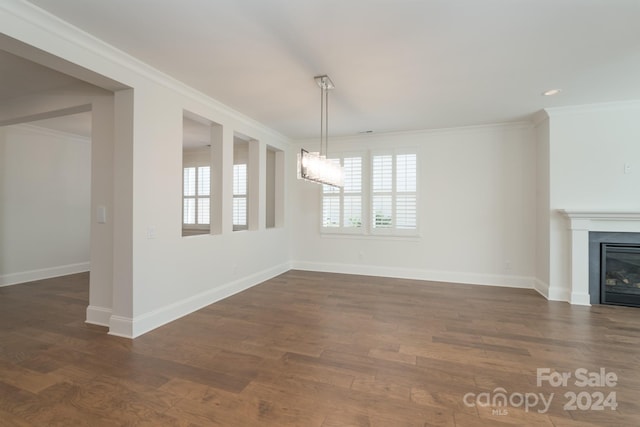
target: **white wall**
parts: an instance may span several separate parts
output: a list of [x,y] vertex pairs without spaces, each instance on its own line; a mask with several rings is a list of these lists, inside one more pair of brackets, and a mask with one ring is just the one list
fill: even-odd
[[[120,322],[114,333],[137,335],[289,269],[288,248],[289,244],[287,228],[266,231],[263,223],[256,230],[233,232],[231,223],[233,146],[233,134],[237,132],[257,138],[256,144],[266,151],[266,143],[287,151],[288,142],[265,128],[228,115],[225,111],[202,100],[194,99],[152,82],[147,81],[136,86],[134,103],[133,166],[133,299],[132,316],[129,324]],[[222,234],[182,237],[182,127],[183,109],[223,126],[222,171],[223,178],[222,205]],[[261,167],[260,183],[265,181],[265,168]],[[263,200],[258,208],[264,218],[265,206]]]
[[0,135],[0,222],[0,286],[89,270],[89,230],[91,169],[91,140],[27,125],[6,126]]
[[[563,300],[569,300],[570,288],[569,280],[570,268],[570,236],[567,220],[556,211],[560,209],[640,211],[640,102],[628,102],[589,106],[552,109],[548,110],[550,118],[550,225],[549,229],[550,243],[550,291]],[[624,173],[625,162],[631,166],[631,173]]]
[[[420,238],[401,238],[328,236],[320,234],[320,185],[292,179],[291,206],[299,213],[294,219],[293,264],[295,268],[483,284],[532,287],[535,274],[535,139],[532,125],[518,124],[367,136],[331,140],[330,152],[397,147],[418,147]],[[312,150],[317,142],[298,143]]]

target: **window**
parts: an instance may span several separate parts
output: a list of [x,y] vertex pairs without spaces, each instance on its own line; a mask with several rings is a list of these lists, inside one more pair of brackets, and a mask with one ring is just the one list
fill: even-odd
[[322,231],[326,233],[347,233],[389,235],[414,235],[417,231],[417,154],[413,151],[399,152],[390,152],[354,155],[347,155],[333,161],[342,163],[344,171],[344,187],[340,189],[331,186],[323,185],[322,196]]
[[323,185],[322,216],[322,226],[326,228],[359,229],[362,227],[362,157],[346,157],[342,159],[333,159],[336,163],[341,162],[344,169],[344,186],[342,189],[327,185]]
[[[322,227],[340,227],[341,224],[340,217],[341,204],[340,189],[333,186],[323,185],[322,216]],[[330,159],[335,163],[340,162],[340,159]]]
[[183,168],[183,224],[188,225],[208,225],[210,221],[210,166],[199,166],[197,167],[187,167]]
[[417,157],[415,153],[407,154],[387,154],[373,155],[372,162],[372,229],[377,230],[417,230]]
[[397,229],[417,229],[417,175],[416,154],[398,154],[396,158],[395,219],[395,225]]
[[183,192],[182,197],[183,211],[181,228],[183,238],[197,235],[220,234],[222,227],[222,164],[223,126],[188,111],[183,111],[182,160],[183,175],[182,180]]
[[390,155],[379,155],[373,157],[372,170],[372,210],[373,216],[372,220],[373,228],[390,228],[392,225],[393,209],[392,205],[393,193],[393,157]]
[[247,164],[235,164],[233,167],[233,212],[232,217],[234,230],[245,229],[247,228]]
[[353,227],[362,227],[362,157],[349,157],[344,159],[343,163],[344,173],[344,186],[342,190],[343,194],[343,226],[348,228]]

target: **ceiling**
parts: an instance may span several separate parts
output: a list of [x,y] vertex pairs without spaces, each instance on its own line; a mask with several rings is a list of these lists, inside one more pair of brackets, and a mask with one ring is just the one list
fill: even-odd
[[[640,99],[640,1],[634,0],[197,0],[109,0],[29,0],[36,5],[212,97],[292,138],[314,137],[319,131],[319,91],[312,76],[328,73],[337,88],[330,93],[330,134],[349,135],[369,130],[380,132],[437,128],[526,120],[538,110],[548,107]],[[562,93],[552,97],[541,96],[542,91],[561,87]]]

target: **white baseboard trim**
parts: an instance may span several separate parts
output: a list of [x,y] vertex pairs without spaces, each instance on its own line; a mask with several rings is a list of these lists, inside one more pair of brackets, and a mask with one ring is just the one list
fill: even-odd
[[580,293],[572,292],[570,302],[572,305],[576,305],[591,306],[590,301],[590,295],[587,293]]
[[[534,281],[534,289],[548,300],[551,301],[570,302],[569,296],[569,292],[564,290],[553,287],[551,287],[546,283],[536,278]],[[574,304],[573,302],[570,303]]]
[[109,308],[95,306],[89,305],[86,310],[86,318],[85,323],[102,326],[110,327],[110,319],[112,315],[112,310]]
[[133,320],[130,318],[115,315],[111,315],[109,322],[109,330],[108,334],[111,335],[126,338],[134,338],[132,331],[133,331]]
[[542,281],[537,278],[534,278],[534,289],[546,299],[549,300],[549,285],[546,283]]
[[73,274],[85,272],[90,270],[90,262],[85,262],[83,263],[79,263],[33,270],[22,272],[0,275],[0,287],[13,285],[40,280],[63,276]]
[[245,290],[290,270],[289,262],[264,270],[204,292],[138,316],[132,319],[119,316],[111,316],[109,334],[133,339],[143,334],[223,299]]
[[558,289],[557,287],[553,287],[549,286],[548,289],[548,298],[551,302],[552,301],[571,302],[570,297],[570,293],[568,290],[562,289]]
[[293,261],[291,268],[300,270],[363,275],[397,278],[443,282],[518,288],[535,289],[533,277],[509,275],[499,275],[475,273],[456,272],[433,270],[410,269],[391,267],[330,263],[320,263],[300,261]]

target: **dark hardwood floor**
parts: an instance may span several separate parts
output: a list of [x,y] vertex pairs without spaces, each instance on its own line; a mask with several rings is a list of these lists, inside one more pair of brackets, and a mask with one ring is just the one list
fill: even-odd
[[[640,426],[640,309],[606,306],[580,307],[545,300],[534,291],[292,271],[133,340],[108,336],[105,329],[83,323],[88,299],[88,275],[83,274],[0,288],[0,426],[325,426]],[[576,386],[581,367],[592,377],[604,370],[617,376],[615,385]],[[572,374],[566,385],[537,384],[537,368]],[[566,410],[573,392],[576,396],[576,410]],[[504,406],[499,399],[501,392],[508,398]],[[540,399],[551,400],[547,410]]]

